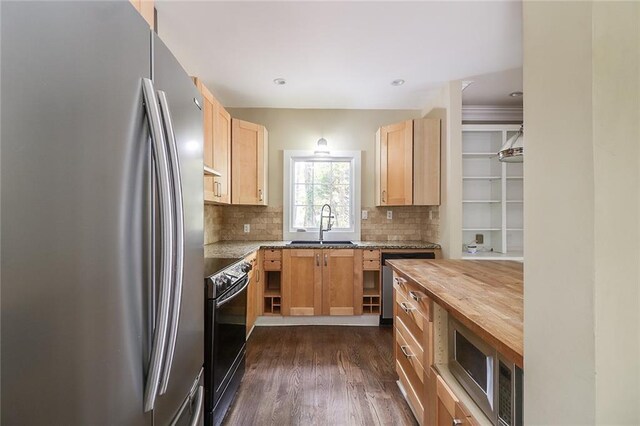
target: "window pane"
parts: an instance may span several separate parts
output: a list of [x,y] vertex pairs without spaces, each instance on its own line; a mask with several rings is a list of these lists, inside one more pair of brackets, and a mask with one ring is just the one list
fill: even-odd
[[350,223],[349,206],[337,206],[333,209],[333,213],[335,217],[334,222],[334,228],[350,228]]
[[313,185],[297,184],[295,186],[295,192],[293,200],[293,205],[313,205]]
[[327,204],[331,205],[335,218],[333,222],[333,229],[351,228],[351,196],[351,161],[294,161],[294,179],[291,198],[292,204],[292,216],[291,220],[293,228],[319,228],[320,213],[322,205]]
[[314,185],[313,200],[315,205],[321,206],[325,204],[329,204],[331,202],[332,192],[332,187],[329,185],[318,185]]
[[350,167],[351,163],[347,162],[333,162],[333,175],[335,184],[343,184],[350,185],[351,174]]

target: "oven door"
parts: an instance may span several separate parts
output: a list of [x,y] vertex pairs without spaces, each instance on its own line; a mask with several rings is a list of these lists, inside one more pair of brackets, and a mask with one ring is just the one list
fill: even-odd
[[249,283],[248,276],[244,276],[231,291],[215,301],[213,332],[213,381],[214,399],[213,406],[215,407],[228,384],[239,363],[244,359],[246,336],[247,288]]

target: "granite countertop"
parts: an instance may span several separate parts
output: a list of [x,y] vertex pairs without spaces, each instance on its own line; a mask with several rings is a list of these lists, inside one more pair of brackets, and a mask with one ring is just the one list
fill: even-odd
[[451,315],[517,365],[523,368],[523,264],[515,261],[440,260],[427,260],[403,259],[387,261],[396,273],[408,280],[423,287],[426,294],[430,297]]
[[248,255],[261,248],[271,249],[294,248],[298,249],[309,248],[345,248],[388,249],[440,249],[441,245],[428,242],[412,241],[400,241],[394,242],[386,241],[382,242],[370,241],[354,241],[354,245],[331,245],[329,241],[319,247],[316,243],[307,245],[303,244],[292,246],[287,245],[290,241],[220,241],[215,243],[209,244],[204,246],[205,257],[238,258],[246,257]]

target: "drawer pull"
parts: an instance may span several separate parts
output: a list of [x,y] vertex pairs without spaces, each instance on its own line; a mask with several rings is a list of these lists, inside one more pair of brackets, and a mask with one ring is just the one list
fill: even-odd
[[399,347],[401,348],[401,350],[406,358],[410,358],[415,356],[415,355],[408,352],[408,346],[403,345]]
[[417,309],[413,307],[412,306],[405,302],[401,302],[400,305],[403,310],[408,314],[412,311]]
[[463,424],[464,422],[461,420],[456,418],[452,420],[452,426],[459,426]]
[[407,282],[404,278],[400,277],[394,277],[394,281],[399,285],[405,284]]
[[428,297],[428,296],[421,292],[417,291],[409,291],[409,295],[413,300],[418,301]]

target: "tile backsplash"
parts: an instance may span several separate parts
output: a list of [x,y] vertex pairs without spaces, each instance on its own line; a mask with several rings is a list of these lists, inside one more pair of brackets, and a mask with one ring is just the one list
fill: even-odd
[[[242,206],[227,206],[205,205],[205,244],[228,240],[282,240],[283,236],[283,211],[282,207]],[[368,211],[368,219],[361,221],[361,241],[420,241],[439,242],[439,206],[404,206],[402,207],[366,207],[361,209]],[[250,224],[250,233],[244,233],[244,224]],[[387,210],[393,211],[393,219],[387,219]]]

